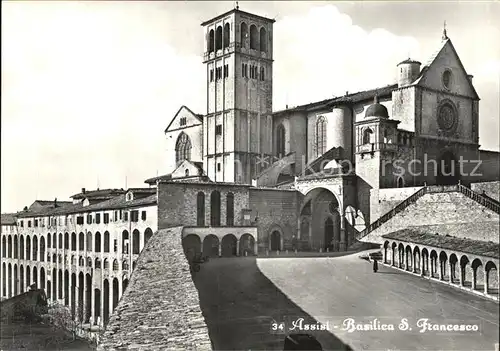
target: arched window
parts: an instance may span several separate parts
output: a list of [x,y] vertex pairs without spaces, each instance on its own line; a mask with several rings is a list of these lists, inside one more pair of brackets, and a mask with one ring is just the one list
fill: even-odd
[[285,130],[284,126],[281,124],[277,127],[276,138],[277,142],[276,151],[277,156],[281,158],[285,155]]
[[258,31],[256,26],[255,25],[251,25],[250,28],[250,49],[254,49],[255,50],[259,49],[258,46]]
[[245,48],[247,47],[246,42],[246,41],[248,37],[248,28],[246,23],[244,22],[242,22],[240,28],[240,38],[241,46]]
[[230,37],[230,27],[229,23],[225,23],[224,27],[223,40],[223,47],[225,48],[229,47]]
[[207,47],[209,52],[213,52],[214,50],[214,31],[212,28],[209,33],[208,37],[207,41],[208,39]]
[[372,138],[373,132],[370,128],[366,128],[363,132],[363,144],[370,144],[372,142]]
[[265,28],[261,28],[260,31],[260,51],[263,52],[267,52],[267,47],[266,32]]
[[91,232],[87,232],[87,250],[88,252],[92,252],[93,247],[92,246],[92,236]]
[[140,233],[136,228],[133,232],[132,245],[132,253],[135,254],[139,254],[140,252]]
[[72,251],[76,251],[77,249],[77,244],[76,233],[73,232],[71,235],[71,249]]
[[319,117],[316,123],[316,157],[318,157],[322,155],[326,152],[326,122],[325,118],[322,116],[320,117]]
[[228,193],[226,199],[226,225],[229,226],[234,226],[234,197],[233,193]]
[[110,235],[108,231],[107,230],[104,234],[104,252],[110,252]]
[[95,266],[94,266],[97,270],[97,268],[101,268],[101,262],[99,258],[96,258],[95,261]]
[[58,240],[58,248],[61,249],[63,248],[63,237],[62,233],[59,233]]
[[261,67],[260,70],[260,75],[259,79],[262,81],[266,80],[265,79],[265,72],[264,67]]
[[98,253],[101,252],[101,236],[100,232],[96,232],[95,236],[95,240],[94,245],[95,246],[94,251]]
[[109,263],[108,259],[104,259],[103,269],[104,267],[104,269],[108,269],[109,267]]
[[49,248],[50,250],[51,246],[51,239],[52,237],[50,233],[49,233],[47,237],[47,248]]
[[52,246],[54,249],[57,248],[57,235],[55,232],[53,235]]
[[189,175],[189,169],[186,169],[185,172],[185,176],[188,177]]
[[218,27],[217,27],[215,35],[215,49],[216,51],[222,49],[222,41],[223,37],[222,32],[222,27],[220,26]]
[[80,232],[79,235],[79,249],[80,251],[84,251],[85,239],[84,233],[82,232]]
[[17,235],[14,235],[14,244],[13,242],[14,248],[13,246],[14,250],[14,258],[18,258],[18,248],[19,250],[18,244],[18,240]]
[[211,193],[211,226],[220,226],[220,194],[221,193],[216,190]]
[[178,138],[176,144],[176,164],[178,165],[184,160],[190,160],[191,156],[191,143],[190,139],[187,134],[183,133],[181,133]]
[[202,191],[197,194],[197,226],[204,226],[205,224],[205,195]]
[[404,187],[404,181],[402,177],[398,177],[400,178],[397,178],[397,187],[400,188]]
[[69,233],[66,232],[64,235],[64,249],[69,250]]
[[119,264],[117,260],[115,259],[113,262],[113,271],[117,271],[119,268]]

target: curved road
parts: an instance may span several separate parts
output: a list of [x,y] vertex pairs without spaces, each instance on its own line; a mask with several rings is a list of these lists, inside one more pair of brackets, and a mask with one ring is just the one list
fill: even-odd
[[[302,317],[309,324],[323,323],[329,330],[312,332],[327,350],[494,350],[499,338],[499,308],[498,304],[447,286],[380,265],[379,273],[373,273],[371,264],[359,258],[360,253],[343,257],[299,258],[238,258],[216,259],[202,265],[202,270],[193,277],[200,294],[200,301],[215,349],[283,349],[283,337],[295,324],[296,328],[293,332],[300,332],[298,322]],[[428,330],[421,332],[424,318],[431,324],[476,325],[479,331],[460,331],[444,332]],[[350,318],[357,324],[372,324],[372,330],[345,330],[344,321]],[[398,329],[402,319],[407,319],[409,329],[402,331]]]

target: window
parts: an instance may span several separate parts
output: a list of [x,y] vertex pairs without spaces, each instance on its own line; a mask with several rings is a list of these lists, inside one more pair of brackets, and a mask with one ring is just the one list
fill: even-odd
[[211,216],[211,226],[220,226],[220,193],[216,190],[211,193],[210,201],[211,203],[211,212],[210,210]]
[[216,67],[216,80],[222,79],[222,67],[218,67],[217,69]]
[[223,74],[224,78],[228,78],[229,76],[229,71],[228,64],[226,64],[224,65]]
[[77,220],[77,224],[79,225],[83,225],[84,224],[84,220],[83,216],[78,216],[76,220]]
[[115,222],[118,221],[118,211],[114,211],[114,220]]
[[144,222],[146,219],[146,213],[147,215],[146,211],[142,211],[141,216],[141,218]]
[[87,216],[87,224],[92,224],[92,216],[93,215],[89,214]]
[[316,124],[316,146],[315,144],[316,152],[316,157],[318,157],[322,155],[326,152],[326,121],[324,117],[320,116],[317,121]]
[[115,238],[113,246],[114,252],[117,252],[117,241]]
[[283,157],[285,154],[285,129],[284,127],[281,123],[277,128],[277,140],[276,153],[278,157]]
[[233,193],[228,193],[226,199],[226,225],[229,226],[233,226],[234,224],[234,197]]
[[199,192],[197,195],[197,226],[204,226],[205,224],[205,196],[203,192]]
[[212,68],[210,71],[210,82],[213,82],[214,80],[214,71]]
[[120,210],[119,213],[119,219],[122,220],[123,210]]
[[23,226],[23,222],[21,219],[20,224],[21,229]]
[[38,221],[36,218],[34,221],[34,227],[38,227]]
[[265,74],[264,67],[261,67],[260,70],[260,77],[259,77],[261,81],[264,81],[265,79]]
[[190,139],[187,134],[183,133],[181,133],[178,138],[177,140],[176,147],[176,164],[178,165],[184,160],[190,160],[191,156],[191,143]]
[[31,226],[31,222],[29,219],[28,224],[28,228],[32,227]]
[[185,176],[188,177],[189,175],[189,169],[186,169],[185,172]]
[[106,231],[104,234],[104,252],[110,253],[110,236],[109,232]]
[[186,117],[182,117],[181,119],[180,117],[180,126],[185,126],[187,123],[187,119]]
[[216,125],[216,135],[221,135],[222,133],[222,125]]
[[109,213],[104,213],[103,220],[104,224],[108,224],[109,222]]
[[128,221],[128,213],[126,210],[124,213],[124,221]]
[[372,142],[372,138],[373,132],[370,128],[368,128],[364,130],[363,135],[363,144],[370,144]]
[[139,211],[135,210],[134,210],[130,212],[131,222],[138,222],[139,218]]
[[100,213],[97,213],[95,219],[96,224],[100,224]]
[[248,64],[244,63],[242,63],[242,77],[248,78]]
[[220,172],[221,170],[221,163],[217,163],[217,171]]

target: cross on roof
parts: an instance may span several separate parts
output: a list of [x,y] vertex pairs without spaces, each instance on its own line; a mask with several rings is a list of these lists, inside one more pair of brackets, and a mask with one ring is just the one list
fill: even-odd
[[448,39],[447,35],[446,26],[446,20],[444,21],[443,32],[442,39],[444,40]]

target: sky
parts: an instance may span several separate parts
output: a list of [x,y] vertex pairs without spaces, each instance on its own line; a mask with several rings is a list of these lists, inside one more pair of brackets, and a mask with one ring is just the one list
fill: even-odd
[[[167,155],[163,131],[182,104],[198,113],[205,113],[205,72],[202,62],[204,36],[200,23],[235,7],[231,1],[211,2],[178,1],[160,2],[50,2],[2,2],[1,213],[19,211],[36,200],[67,200],[82,189],[142,187],[145,179],[165,173]],[[483,149],[499,151],[500,86],[500,2],[317,2],[307,1],[247,2],[239,1],[239,9],[275,19],[274,42],[273,110],[291,106],[395,83],[397,63],[409,57],[425,63],[439,45],[445,19],[448,33],[468,73],[474,75],[474,83],[480,97],[480,144]]]

